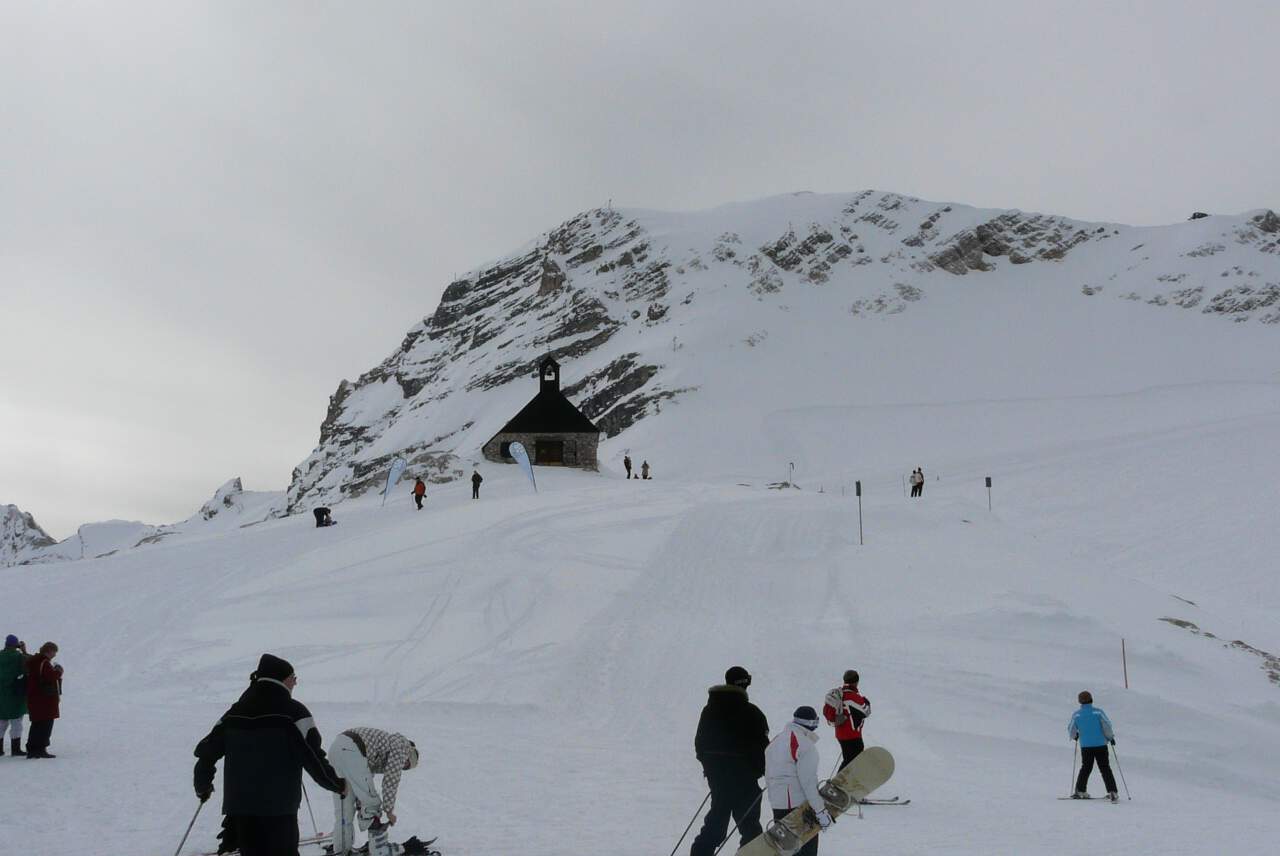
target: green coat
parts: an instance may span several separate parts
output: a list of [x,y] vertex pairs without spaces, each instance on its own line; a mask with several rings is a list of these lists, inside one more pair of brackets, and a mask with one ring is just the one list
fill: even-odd
[[19,719],[27,714],[27,705],[25,691],[20,691],[15,688],[15,681],[18,676],[25,673],[26,655],[16,648],[6,648],[0,654],[0,720]]

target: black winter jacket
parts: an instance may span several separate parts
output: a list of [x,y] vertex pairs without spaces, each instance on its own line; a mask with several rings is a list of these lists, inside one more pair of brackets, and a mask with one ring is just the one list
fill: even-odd
[[746,691],[738,686],[718,685],[708,689],[708,701],[701,714],[695,739],[696,756],[706,770],[709,766],[726,763],[743,764],[757,778],[765,773],[764,751],[769,742],[769,730],[766,717],[757,707],[749,702]]
[[307,707],[292,698],[288,689],[279,681],[261,678],[254,682],[230,708],[195,749],[194,783],[197,794],[212,789],[217,761],[225,757],[224,774],[223,814],[240,816],[265,816],[296,815],[301,803],[301,773],[304,768],[323,789],[341,793],[345,784],[327,760],[319,733]]

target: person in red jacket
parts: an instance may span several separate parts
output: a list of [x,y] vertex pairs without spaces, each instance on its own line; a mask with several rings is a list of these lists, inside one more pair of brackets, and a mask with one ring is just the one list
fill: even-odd
[[58,646],[52,642],[45,642],[35,656],[31,657],[27,664],[27,690],[28,714],[31,724],[27,748],[27,759],[51,759],[55,757],[47,752],[54,722],[59,716],[59,706],[63,668],[52,662],[58,652]]
[[425,496],[426,486],[423,480],[419,477],[416,481],[412,493],[416,504],[417,510],[421,510],[423,506],[423,500]]
[[859,676],[857,671],[850,669],[843,674],[843,685],[828,692],[823,709],[824,719],[836,728],[835,735],[841,747],[843,755],[842,767],[850,763],[865,748],[862,736],[863,723],[870,714],[870,701],[858,690]]

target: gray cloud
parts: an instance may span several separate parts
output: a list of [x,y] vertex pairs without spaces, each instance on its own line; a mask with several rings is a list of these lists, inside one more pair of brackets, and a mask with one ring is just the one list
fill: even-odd
[[60,537],[85,521],[115,516],[162,522],[186,516],[224,479],[240,473],[252,488],[278,489],[314,442],[328,393],[390,352],[410,323],[431,311],[449,277],[513,248],[583,208],[605,203],[687,209],[794,190],[890,189],[930,198],[1134,223],[1178,221],[1195,209],[1231,212],[1277,203],[1274,35],[1280,20],[1275,3],[853,4],[608,3],[336,4],[277,3],[0,4],[0,501],[20,503]]

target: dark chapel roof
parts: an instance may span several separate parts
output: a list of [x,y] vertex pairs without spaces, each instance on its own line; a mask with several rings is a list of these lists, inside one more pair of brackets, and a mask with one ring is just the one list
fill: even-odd
[[553,389],[543,389],[502,428],[500,433],[599,433],[599,429],[560,392]]

